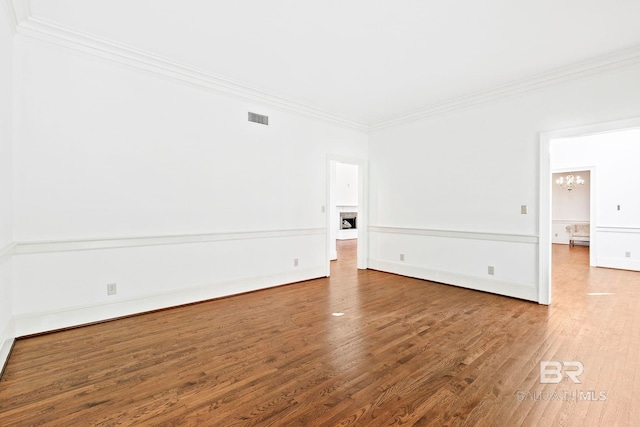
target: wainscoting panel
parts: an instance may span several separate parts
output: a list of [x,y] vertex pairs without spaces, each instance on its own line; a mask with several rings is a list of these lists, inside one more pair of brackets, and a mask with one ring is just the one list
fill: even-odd
[[[215,298],[320,277],[326,274],[326,242],[324,229],[283,231],[164,237],[137,239],[115,239],[75,242],[56,242],[17,244],[13,258],[14,319],[16,336],[20,336],[59,329],[147,311]],[[107,296],[107,284],[116,283],[117,294]]]
[[[370,227],[369,267],[374,269],[513,297],[534,301],[538,301],[538,236],[483,233],[441,230],[400,229],[388,227]],[[489,274],[491,266],[494,274]]]
[[597,266],[620,269],[640,271],[640,227],[613,227],[599,226],[596,228],[597,240]]

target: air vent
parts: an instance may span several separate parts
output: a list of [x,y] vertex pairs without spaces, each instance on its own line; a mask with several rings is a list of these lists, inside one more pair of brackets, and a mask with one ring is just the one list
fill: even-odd
[[258,124],[268,125],[268,116],[258,114],[250,112],[248,114],[248,120],[251,122],[260,123]]

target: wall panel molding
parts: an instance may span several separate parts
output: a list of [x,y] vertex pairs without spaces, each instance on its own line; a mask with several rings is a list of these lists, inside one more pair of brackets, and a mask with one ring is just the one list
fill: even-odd
[[55,310],[14,315],[15,337],[19,337],[66,328],[79,326],[141,313],[219,298],[297,282],[325,276],[325,269],[323,265],[313,267],[303,268],[288,272],[255,277],[249,277],[160,293],[151,294],[128,299],[121,299],[114,302],[108,302],[60,308]]
[[633,233],[640,234],[640,227],[632,227],[610,226],[597,226],[595,230],[599,233]]
[[457,273],[431,269],[409,264],[375,259],[369,259],[369,267],[372,269],[435,282],[512,297],[536,302],[538,299],[538,290],[536,285],[523,283],[509,282],[477,276],[468,275]]
[[558,219],[554,219],[553,218],[552,223],[557,224],[563,224],[567,225],[574,224],[590,224],[590,222],[587,218],[587,220],[574,220]]
[[15,248],[16,244],[15,243],[11,243],[2,248],[0,248],[0,265],[2,264],[11,258],[11,257],[15,252]]
[[633,271],[640,271],[640,260],[635,259],[598,256],[597,259],[598,267],[601,267],[617,269]]
[[378,226],[369,226],[367,231],[372,232],[396,234],[406,234],[422,236],[429,236],[455,238],[483,240],[538,244],[539,239],[537,235],[506,234],[508,233],[493,233],[485,232],[463,231],[435,229],[411,228],[390,227]]
[[[203,243],[208,242],[238,240],[243,240],[320,235],[325,235],[326,229],[322,228],[311,228],[309,229],[272,230],[240,232],[230,232],[157,236],[135,237],[103,238],[76,240],[61,240],[26,242],[16,242],[7,249],[8,255],[23,255],[41,253],[95,250],[147,246]],[[0,252],[0,261],[2,258],[2,252]]]

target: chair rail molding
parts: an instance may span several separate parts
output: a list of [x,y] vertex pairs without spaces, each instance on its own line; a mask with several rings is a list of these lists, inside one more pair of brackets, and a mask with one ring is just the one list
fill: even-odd
[[261,239],[316,235],[325,235],[325,228],[305,228],[306,229],[271,230],[236,232],[227,232],[192,234],[133,237],[103,238],[72,240],[62,240],[19,242],[14,243],[8,251],[14,255],[22,255],[38,253],[77,251],[109,249],[146,246],[188,244],[221,241]]
[[496,232],[482,232],[454,230],[416,228],[391,227],[381,226],[369,226],[368,231],[373,232],[399,234],[407,234],[425,236],[443,237],[482,240],[512,242],[537,244],[539,240],[538,235],[500,233]]

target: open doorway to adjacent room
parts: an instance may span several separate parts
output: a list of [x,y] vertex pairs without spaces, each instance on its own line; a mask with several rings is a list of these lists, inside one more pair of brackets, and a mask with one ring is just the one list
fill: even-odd
[[339,263],[341,269],[347,268],[355,270],[359,267],[362,252],[358,247],[364,234],[363,229],[364,224],[363,217],[363,173],[361,165],[355,162],[329,159],[329,192],[327,212],[328,226],[328,255],[330,262],[330,270]]
[[640,271],[640,209],[634,189],[634,183],[640,182],[640,174],[635,161],[640,155],[640,118],[573,129],[560,130],[541,134],[540,233],[540,282],[539,303],[551,304],[553,268],[557,268],[558,262],[581,263],[587,270],[591,267],[603,267],[626,270]]
[[552,244],[559,245],[566,245],[570,248],[583,245],[588,252],[590,246],[591,234],[590,226],[592,222],[591,203],[591,193],[592,189],[591,180],[592,171],[596,171],[594,167],[587,169],[570,167],[565,169],[556,169],[552,175]]

